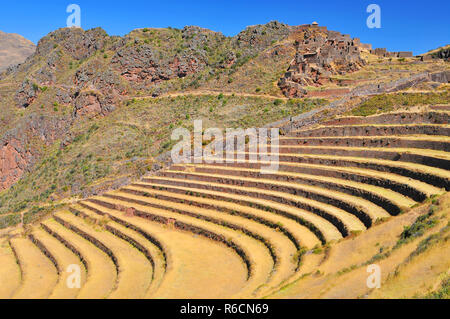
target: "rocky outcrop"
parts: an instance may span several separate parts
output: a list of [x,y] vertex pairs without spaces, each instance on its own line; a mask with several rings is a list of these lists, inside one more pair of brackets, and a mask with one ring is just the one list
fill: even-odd
[[85,31],[80,28],[62,28],[64,29],[59,29],[42,38],[38,43],[36,54],[43,56],[48,56],[52,51],[58,47],[64,49],[64,51],[70,54],[73,59],[80,60],[87,58],[97,51],[103,49],[106,43],[108,36],[104,30],[100,28],[97,28]]
[[0,191],[4,190],[17,181],[23,174],[32,158],[32,154],[28,151],[27,151],[19,140],[12,138],[4,143],[0,147]]
[[181,78],[200,71],[206,66],[206,59],[201,53],[197,53],[187,50],[172,57],[162,55],[155,50],[154,47],[148,44],[136,42],[134,45],[126,46],[118,50],[112,59],[112,65],[115,70],[119,72],[125,80],[132,82],[145,82],[148,84],[155,83],[176,78]]
[[81,92],[77,98],[76,97],[73,115],[75,118],[86,117],[90,118],[94,117],[98,115],[105,115],[111,112],[115,109],[115,105],[112,96],[103,96],[101,93],[89,91],[91,92]]
[[233,45],[245,55],[252,56],[268,48],[277,42],[287,38],[292,31],[292,27],[276,21],[272,21],[264,25],[257,25],[248,27],[233,38],[232,41]]
[[32,104],[37,97],[38,93],[38,89],[37,85],[32,83],[28,80],[25,80],[22,84],[18,91],[16,92],[15,99],[17,107],[26,108],[31,104]]
[[39,145],[50,145],[60,138],[65,135],[71,122],[66,118],[40,116],[42,115],[33,114],[22,120],[14,129],[7,132],[4,136],[0,138],[0,191],[9,187],[20,179],[36,162],[39,159],[40,151]]

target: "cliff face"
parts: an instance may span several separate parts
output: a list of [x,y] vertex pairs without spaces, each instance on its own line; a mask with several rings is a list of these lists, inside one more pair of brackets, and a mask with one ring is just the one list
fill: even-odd
[[32,42],[17,34],[10,34],[0,31],[0,72],[7,69],[8,67],[16,64],[23,63],[26,59],[28,57],[34,53],[36,46]]

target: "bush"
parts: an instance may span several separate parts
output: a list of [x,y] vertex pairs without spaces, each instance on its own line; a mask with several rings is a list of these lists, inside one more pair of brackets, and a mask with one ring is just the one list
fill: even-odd
[[12,215],[0,216],[0,229],[1,229],[14,226],[20,223],[20,215],[18,214],[14,214]]
[[435,212],[436,206],[431,205],[429,210],[426,214],[419,216],[413,224],[409,226],[405,226],[396,245],[397,247],[414,239],[415,238],[423,236],[425,230],[432,227],[436,225],[437,221],[437,217],[432,217]]

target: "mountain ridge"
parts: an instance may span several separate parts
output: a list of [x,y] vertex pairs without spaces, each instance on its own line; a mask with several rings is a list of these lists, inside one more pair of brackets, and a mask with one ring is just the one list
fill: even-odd
[[21,35],[13,33],[6,33],[0,30],[0,72],[1,72],[11,66],[22,63],[32,54],[33,54],[36,48],[35,44]]

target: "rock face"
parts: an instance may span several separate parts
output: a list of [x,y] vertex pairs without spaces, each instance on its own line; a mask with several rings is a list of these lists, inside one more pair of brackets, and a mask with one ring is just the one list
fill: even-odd
[[0,72],[4,71],[10,66],[22,63],[30,56],[35,52],[36,46],[32,42],[17,34],[10,34],[0,31]]
[[20,122],[16,127],[5,134],[0,140],[0,191],[4,190],[19,180],[26,171],[38,160],[40,151],[36,142],[38,141],[45,145],[50,145],[60,138],[65,135],[71,123],[64,118],[52,117],[48,117],[32,114]]
[[20,141],[16,139],[11,139],[0,146],[0,191],[4,190],[14,183],[21,177],[28,166],[32,156],[31,153],[26,151]]
[[125,47],[118,51],[112,60],[113,67],[128,81],[135,82],[146,82],[148,83],[159,82],[176,78],[180,78],[197,72],[204,67],[205,63],[194,55],[185,54],[177,55],[173,59],[169,60],[159,56],[150,45],[144,43],[135,46]]
[[341,74],[345,74],[349,72],[353,72],[361,68],[365,63],[360,54],[362,49],[358,39],[352,39],[347,35],[343,35],[338,32],[328,31],[326,28],[315,25],[308,25],[304,26],[300,26],[293,35],[296,41],[296,55],[284,77],[278,83],[280,88],[287,97],[303,97],[306,93],[305,86],[319,86],[324,84],[329,81],[332,75]]
[[33,103],[37,96],[37,86],[32,84],[29,80],[25,80],[22,84],[18,91],[16,93],[15,98],[18,107],[26,108],[31,104]]

